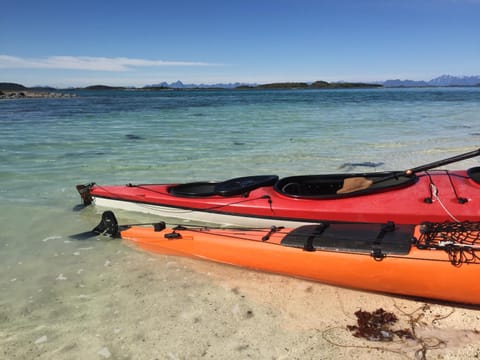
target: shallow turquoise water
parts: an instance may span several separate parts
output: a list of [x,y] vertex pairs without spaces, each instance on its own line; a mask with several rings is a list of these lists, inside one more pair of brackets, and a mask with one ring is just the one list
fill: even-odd
[[[275,174],[282,176],[301,174],[404,169],[478,148],[480,143],[480,88],[446,88],[442,89],[415,89],[252,91],[207,90],[147,92],[79,92],[77,97],[66,99],[25,99],[0,102],[0,123],[2,134],[0,141],[0,193],[1,225],[14,253],[20,236],[35,248],[35,238],[60,233],[68,234],[88,225],[83,222],[84,212],[72,210],[81,202],[74,188],[76,184],[91,182],[110,184],[219,180],[254,174]],[[453,165],[449,168],[462,168],[479,163],[477,158]],[[374,162],[378,167],[348,167],[348,163]],[[40,224],[29,226],[30,219],[38,219]]]
[[[480,145],[480,88],[450,88],[446,89],[417,89],[250,91],[205,90],[150,92],[79,92],[77,97],[65,99],[33,99],[0,101],[0,227],[0,262],[4,269],[0,274],[0,290],[2,294],[0,322],[10,327],[18,317],[24,320],[24,327],[39,326],[63,298],[70,299],[82,285],[82,293],[92,293],[106,286],[98,275],[109,269],[108,261],[122,262],[131,255],[131,249],[119,243],[94,239],[79,243],[71,240],[69,235],[88,230],[99,221],[98,213],[92,208],[82,209],[74,185],[93,181],[108,184],[220,180],[232,177],[259,174],[287,175],[355,171],[405,169],[475,149]],[[479,164],[479,158],[448,166],[461,169]],[[346,163],[377,162],[376,168],[344,166]],[[96,304],[85,302],[80,305],[87,313]],[[121,214],[125,217],[144,220],[145,215]],[[120,265],[115,271],[128,277]],[[69,307],[64,310],[67,314],[78,309]],[[41,310],[29,304],[41,304]],[[71,287],[60,288],[67,281]]]

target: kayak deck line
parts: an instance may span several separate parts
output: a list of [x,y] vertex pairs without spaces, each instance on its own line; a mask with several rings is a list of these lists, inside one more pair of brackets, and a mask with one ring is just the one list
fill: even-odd
[[[226,196],[217,195],[193,196],[194,188],[201,187],[200,193],[204,194],[219,183],[202,182],[179,184],[98,185],[94,184],[78,185],[77,189],[86,205],[92,203],[98,206],[111,209],[118,208],[130,211],[137,211],[165,217],[175,217],[183,220],[244,226],[267,226],[289,221],[288,226],[311,223],[316,223],[318,219],[337,221],[381,222],[392,221],[400,224],[417,223],[424,221],[480,221],[480,204],[478,200],[480,192],[480,184],[471,176],[478,177],[479,169],[474,168],[467,170],[437,170],[416,174],[414,183],[398,188],[361,195],[321,199],[314,196],[287,196],[277,190],[280,179],[274,185],[262,186],[241,194]],[[306,184],[303,189],[317,189],[316,179],[323,178],[323,175],[302,176]],[[181,186],[184,191],[188,191],[188,196],[173,195],[171,190]],[[248,182],[248,176],[241,180]],[[206,183],[208,189],[203,188]]]

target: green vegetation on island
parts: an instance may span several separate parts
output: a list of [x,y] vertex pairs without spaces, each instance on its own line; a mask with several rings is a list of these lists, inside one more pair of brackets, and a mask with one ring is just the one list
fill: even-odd
[[13,83],[4,82],[0,83],[0,91],[23,91],[28,90],[28,88],[20,84],[14,83]]
[[264,84],[253,86],[240,86],[235,88],[238,89],[245,90],[252,89],[338,89],[361,88],[380,88],[384,86],[380,84],[360,83],[341,82],[335,83],[331,83],[324,81],[316,81],[312,83],[298,82],[290,82],[274,83]]
[[296,82],[289,82],[279,83],[265,84],[254,86],[245,87],[243,86],[238,87],[237,89],[341,89],[364,88],[379,88],[384,87],[380,84],[354,83],[345,82],[331,83],[324,81],[319,80],[312,83]]
[[[116,87],[104,85],[91,85],[93,86],[88,86],[82,89],[87,90],[124,90],[128,88],[124,87]],[[78,89],[81,90],[82,88]]]

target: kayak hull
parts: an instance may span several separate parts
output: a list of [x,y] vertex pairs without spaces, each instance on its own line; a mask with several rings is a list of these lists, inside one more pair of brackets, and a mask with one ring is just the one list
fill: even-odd
[[[320,220],[367,222],[379,222],[394,221],[400,224],[409,224],[427,221],[439,222],[448,221],[480,221],[480,185],[477,178],[472,178],[471,173],[478,174],[469,170],[452,171],[442,170],[421,172],[408,184],[388,190],[336,196],[299,195],[286,193],[277,185],[285,183],[283,179],[257,187],[253,186],[244,192],[219,194],[214,193],[178,194],[173,190],[188,188],[187,184],[161,184],[117,185],[107,186],[92,184],[81,189],[86,191],[95,205],[106,208],[136,211],[187,221],[240,226],[268,226],[281,223],[286,226],[296,226]],[[309,188],[315,188],[318,176],[304,176],[301,180],[310,181]],[[210,188],[209,183],[195,183],[195,188]],[[290,188],[290,183],[282,189]]]
[[[255,230],[237,229],[164,229],[156,232],[152,227],[133,226],[120,231],[121,238],[128,240],[145,250],[157,253],[184,256],[273,273],[301,278],[338,286],[376,292],[393,294],[467,304],[480,304],[480,284],[478,280],[480,273],[480,265],[478,259],[470,263],[452,265],[451,260],[444,250],[421,249],[411,245],[420,235],[419,226],[407,226],[391,239],[382,240],[392,245],[404,244],[403,249],[395,248],[390,250],[386,247],[377,252],[367,249],[373,242],[366,242],[374,230],[380,230],[380,224],[364,224],[348,223],[354,227],[349,230],[354,240],[345,247],[330,243],[327,247],[322,247],[320,242],[347,238],[343,229],[335,230],[334,224],[330,238],[326,234],[309,252],[305,246],[296,246],[288,243],[286,239],[302,232],[304,228],[290,229],[259,229]],[[363,248],[357,248],[359,243]]]

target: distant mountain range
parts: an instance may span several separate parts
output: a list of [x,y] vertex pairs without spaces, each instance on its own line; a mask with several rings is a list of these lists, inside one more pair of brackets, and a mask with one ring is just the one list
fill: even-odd
[[447,75],[443,75],[428,81],[401,80],[388,80],[380,83],[386,87],[422,87],[435,86],[439,87],[450,86],[480,86],[480,76],[460,76],[462,77]]
[[[457,86],[480,86],[480,76],[461,76],[443,75],[428,81],[406,80],[394,79],[396,80],[388,80],[381,82],[376,82],[375,84],[383,85],[385,87],[434,87]],[[254,87],[258,87],[259,85],[255,83],[241,83],[237,82],[235,83],[201,84],[185,84],[180,81],[170,83],[166,82],[162,82],[158,84],[144,86],[147,88],[173,88],[178,89],[201,88],[224,88]],[[330,83],[331,84],[342,84],[342,82]]]

